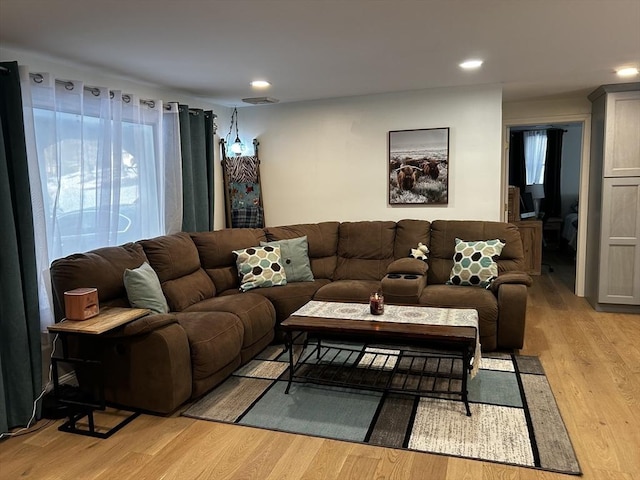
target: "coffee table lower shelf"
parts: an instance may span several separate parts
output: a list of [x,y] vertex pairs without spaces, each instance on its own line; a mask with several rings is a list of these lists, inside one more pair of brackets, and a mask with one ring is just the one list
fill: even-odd
[[289,393],[292,383],[311,383],[395,393],[445,398],[459,397],[465,406],[467,416],[471,416],[468,399],[467,380],[471,365],[471,353],[467,347],[456,350],[395,345],[337,341],[328,341],[318,338],[311,341],[305,340],[297,361],[295,359],[295,345],[292,332],[288,332],[287,347],[289,351],[290,375],[285,393]]

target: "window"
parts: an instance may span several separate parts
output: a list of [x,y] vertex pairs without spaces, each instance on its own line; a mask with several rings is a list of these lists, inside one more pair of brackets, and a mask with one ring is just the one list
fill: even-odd
[[164,105],[161,101],[142,102],[134,96],[100,87],[84,87],[83,82],[54,80],[49,74],[30,74],[25,67],[21,67],[21,81],[36,245],[41,321],[43,328],[53,322],[51,291],[48,269],[53,260],[70,254],[180,231],[182,219],[182,184],[177,103]]
[[[168,161],[180,167],[179,147],[167,159],[162,136],[164,111],[161,103],[150,106],[131,96],[101,88],[84,88],[80,82],[43,81],[39,84],[31,83],[31,106],[37,163],[48,252],[52,259],[105,246],[115,245],[168,233],[165,227],[165,175]],[[177,129],[177,111],[174,124]]]
[[539,184],[544,184],[544,175],[547,144],[547,136],[546,131],[524,131],[524,150],[526,173],[526,185]]

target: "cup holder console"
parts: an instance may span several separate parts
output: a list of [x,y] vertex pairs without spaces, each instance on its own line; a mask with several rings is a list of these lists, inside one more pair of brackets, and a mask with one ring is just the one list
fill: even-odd
[[402,273],[389,273],[381,281],[382,291],[388,303],[409,304],[417,304],[421,294],[426,285],[426,275]]
[[420,276],[413,274],[406,274],[395,273],[391,274],[387,274],[385,278],[392,279],[399,279],[414,280],[419,278]]

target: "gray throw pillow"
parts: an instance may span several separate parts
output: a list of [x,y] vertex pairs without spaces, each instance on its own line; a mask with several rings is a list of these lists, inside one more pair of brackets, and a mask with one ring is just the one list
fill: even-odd
[[279,246],[281,254],[281,261],[285,271],[288,284],[294,282],[313,281],[314,279],[310,264],[310,260],[308,254],[308,245],[307,236],[292,239],[280,240],[269,242],[261,242],[261,246],[269,245],[270,246]]
[[123,278],[127,296],[132,307],[148,309],[155,313],[169,313],[169,308],[167,302],[162,290],[157,274],[146,261],[141,266],[135,269],[126,269],[123,275]]

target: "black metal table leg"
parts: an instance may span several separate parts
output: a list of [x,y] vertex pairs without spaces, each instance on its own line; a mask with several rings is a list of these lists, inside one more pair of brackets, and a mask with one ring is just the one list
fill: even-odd
[[294,357],[293,340],[293,336],[291,331],[287,331],[286,336],[286,343],[288,344],[289,354],[289,380],[284,394],[288,394],[293,380],[294,370]]
[[462,378],[462,398],[465,405],[466,411],[466,416],[471,416],[471,413],[468,398],[468,390],[467,386],[468,374],[472,367],[470,364],[471,356],[469,351],[466,347],[463,352]]

